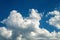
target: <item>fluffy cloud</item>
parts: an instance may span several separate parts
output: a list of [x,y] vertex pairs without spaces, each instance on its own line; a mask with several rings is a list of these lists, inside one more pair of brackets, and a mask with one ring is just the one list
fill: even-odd
[[1,37],[3,39],[4,38],[8,39],[9,38],[12,36],[12,31],[7,29],[4,27],[0,27],[0,38],[1,36],[0,40],[1,40]]
[[[4,24],[7,26],[7,28],[4,27],[0,27],[0,34],[1,36],[0,37],[1,40],[7,39],[6,40],[51,40],[52,39],[52,40],[59,40],[60,37],[60,32],[57,33],[55,31],[50,33],[49,31],[43,28],[41,28],[39,26],[40,25],[40,20],[41,20],[41,14],[37,12],[39,12],[33,9],[31,10],[31,14],[29,15],[29,17],[23,18],[21,14],[23,15],[15,10],[11,11],[10,14],[7,19],[4,19],[3,21],[0,22]],[[8,28],[8,29],[7,28]],[[6,36],[6,37],[5,37]]]
[[60,12],[55,10],[55,11],[50,12],[48,13],[55,16],[50,19],[49,18],[49,22],[48,20],[49,24],[54,26],[58,28],[59,30],[60,28]]

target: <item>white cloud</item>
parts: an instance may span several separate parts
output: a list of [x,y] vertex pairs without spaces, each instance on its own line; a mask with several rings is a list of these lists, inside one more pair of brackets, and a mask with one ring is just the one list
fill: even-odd
[[2,36],[7,38],[11,37],[12,33],[12,31],[7,29],[4,27],[0,27],[0,35],[2,35]]
[[[25,18],[22,17],[22,15],[20,13],[15,10],[14,10],[10,12],[10,15],[8,16],[8,18],[3,20],[3,21],[0,22],[4,24],[8,27],[8,29],[4,27],[0,28],[1,31],[1,34],[0,35],[3,36],[4,38],[7,39],[5,38],[6,34],[8,39],[10,38],[10,40],[50,40],[50,39],[54,40],[55,39],[59,40],[60,37],[60,32],[56,33],[55,31],[54,32],[51,32],[51,33],[47,30],[43,28],[41,28],[39,26],[40,25],[40,22],[39,21],[41,20],[41,14],[36,11],[36,10],[33,9],[31,10],[31,14],[29,15],[29,17]],[[7,32],[5,33],[5,32]],[[10,37],[8,38],[8,37]],[[11,30],[11,31],[10,30]],[[8,35],[7,34],[8,34]],[[0,38],[1,38],[1,37]]]
[[10,39],[12,35],[12,31],[7,29],[4,27],[0,27],[0,37],[3,37],[1,38],[0,39],[1,40],[2,39],[3,40],[3,38],[9,39],[8,38]]
[[58,28],[59,30],[60,28],[60,12],[55,10],[55,11],[50,12],[48,13],[55,16],[51,18],[50,18],[48,22],[49,22],[49,24],[54,26]]

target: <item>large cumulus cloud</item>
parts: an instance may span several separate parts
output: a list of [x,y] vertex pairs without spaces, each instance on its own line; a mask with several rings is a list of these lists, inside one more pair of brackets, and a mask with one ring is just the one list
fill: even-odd
[[[22,17],[21,13],[17,12],[16,10],[12,10],[10,13],[10,14],[7,19],[5,19],[2,21],[0,22],[6,25],[7,27],[8,28],[4,27],[0,27],[0,36],[1,34],[0,39],[3,40],[52,40],[50,39],[55,40],[59,40],[60,36],[60,32],[56,33],[55,31],[50,33],[49,31],[43,28],[38,27],[40,26],[40,22],[42,15],[43,14],[37,13],[39,12],[33,9],[31,9],[31,15],[30,13],[29,17],[23,18],[25,17]],[[5,38],[5,36],[6,36],[6,37]]]

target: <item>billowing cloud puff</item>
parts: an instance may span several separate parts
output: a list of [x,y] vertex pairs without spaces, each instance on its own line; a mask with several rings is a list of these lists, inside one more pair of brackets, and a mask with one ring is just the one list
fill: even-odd
[[58,28],[59,30],[60,28],[60,12],[55,10],[55,11],[50,12],[48,13],[55,16],[50,19],[49,18],[49,22],[48,20],[49,24],[54,26]]
[[0,27],[0,38],[1,36],[0,40],[4,38],[8,39],[9,38],[12,36],[12,31],[7,29],[4,27]]
[[[20,13],[15,10],[11,11],[10,14],[7,19],[5,19],[2,21],[0,22],[6,25],[7,27],[8,28],[2,27],[0,27],[0,36],[1,34],[0,39],[2,40],[6,39],[7,40],[52,40],[50,39],[55,40],[59,40],[60,36],[60,32],[56,33],[55,31],[50,33],[49,31],[43,28],[38,27],[40,26],[41,14],[37,12],[39,11],[37,11],[33,9],[31,11],[31,15],[30,13],[29,17],[23,18],[21,14],[22,13]],[[5,37],[6,35],[7,37],[8,38]]]

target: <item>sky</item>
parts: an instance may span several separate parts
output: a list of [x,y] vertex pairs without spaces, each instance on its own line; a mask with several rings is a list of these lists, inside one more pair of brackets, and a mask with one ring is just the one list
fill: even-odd
[[[53,31],[56,31],[57,33],[56,34],[58,34],[58,32],[60,32],[60,21],[59,20],[60,20],[60,0],[0,0],[0,26],[1,28],[0,28],[0,32],[2,30],[4,31],[3,29],[6,29],[7,34],[8,34],[8,32],[11,32],[15,30],[18,33],[17,31],[20,30],[20,31],[23,31],[23,29],[25,29],[25,31],[24,32],[29,33],[31,30],[29,30],[30,28],[28,28],[28,25],[32,27],[31,29],[34,29],[34,32],[32,32],[32,35],[34,32],[36,32],[38,35],[42,35],[43,36],[42,34],[39,34],[40,31],[42,31],[43,30],[44,32],[46,31],[44,31],[46,29],[48,31],[48,33],[55,33]],[[28,39],[27,36],[26,36],[26,39],[20,39],[20,40],[33,40],[34,39],[34,40],[38,40],[38,39],[34,39],[34,38],[33,39],[32,38],[30,39],[30,37]],[[12,35],[7,35],[7,39],[3,37],[0,37],[0,38],[4,38],[4,39],[1,40],[5,40],[5,39],[8,40],[8,37]],[[12,39],[9,40],[14,40],[14,39],[16,40],[14,36],[14,34],[13,34]],[[20,27],[20,29],[17,30],[17,28],[14,28],[15,25],[16,27]],[[21,32],[21,33],[19,32],[20,34],[22,34],[23,38],[25,37],[22,33],[23,33],[23,32]],[[4,34],[2,34],[2,33],[4,33],[4,32],[1,32],[1,34],[0,35],[3,35],[4,36]],[[25,25],[27,28],[25,29],[25,27],[23,27]],[[29,32],[26,32],[26,30],[29,30]],[[14,20],[17,21],[14,23]],[[33,26],[31,26],[32,25],[32,23],[34,24]],[[37,26],[39,26],[39,28],[37,28]],[[29,24],[30,21],[32,22]],[[38,30],[39,32],[35,31]],[[59,37],[57,37],[58,39],[59,40]],[[20,24],[21,24],[21,27],[20,27]],[[36,29],[34,28],[36,26]],[[34,19],[35,21],[33,21]],[[23,23],[22,21],[24,21]],[[18,22],[20,22],[19,24]],[[7,31],[8,29],[9,31]],[[13,33],[15,33],[14,31]],[[18,38],[17,40],[19,40]],[[21,21],[18,20],[21,20]],[[25,23],[26,20],[26,23]],[[3,28],[4,25],[4,28]],[[36,13],[38,13],[36,14]],[[10,24],[10,23],[12,23]],[[34,26],[34,25],[36,25]],[[8,27],[8,26],[10,26]],[[28,35],[26,34],[26,35]],[[38,11],[38,12],[37,11]],[[34,13],[35,13],[35,14]],[[20,17],[20,18],[19,18]],[[22,23],[21,22],[22,22]],[[25,24],[24,23],[25,23]],[[28,24],[27,23],[28,23]],[[36,23],[36,24],[35,23]],[[40,25],[39,24],[40,24]],[[13,26],[13,27],[12,26]],[[34,26],[34,27],[33,27]],[[22,28],[23,27],[23,28]],[[7,28],[7,29],[6,29]],[[40,29],[39,29],[40,28]],[[14,30],[13,29],[14,29]],[[41,29],[41,30],[40,30]],[[12,30],[12,31],[11,31]],[[16,30],[17,30],[17,31]],[[6,33],[5,33],[6,34]],[[12,33],[11,34],[12,34]],[[17,34],[18,35],[18,34]],[[17,37],[17,36],[16,36]],[[38,37],[38,36],[37,36]],[[39,36],[40,37],[40,36]],[[53,36],[54,37],[54,36]],[[43,38],[43,37],[42,37]],[[48,38],[48,37],[47,37]],[[45,39],[44,40],[45,40]]]

